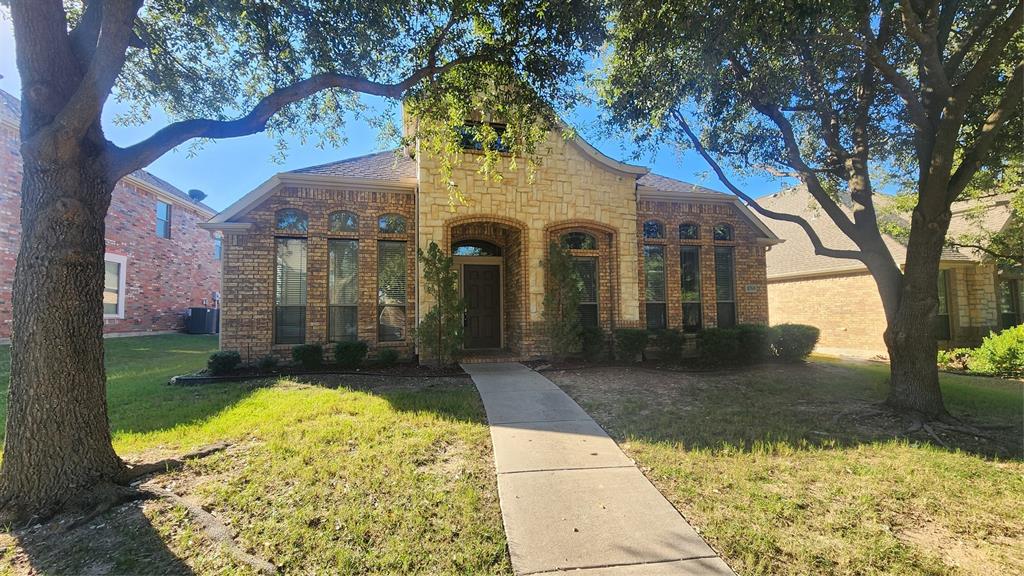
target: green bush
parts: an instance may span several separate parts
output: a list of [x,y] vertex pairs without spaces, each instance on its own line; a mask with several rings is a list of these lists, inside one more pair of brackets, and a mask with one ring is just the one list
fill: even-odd
[[398,351],[392,348],[384,348],[379,350],[376,356],[376,363],[380,366],[388,367],[396,364],[399,359],[399,355]]
[[1015,326],[996,333],[992,333],[984,339],[980,347],[974,350],[971,356],[970,367],[971,371],[983,372],[1003,376],[1015,376],[1024,375],[1024,325]]
[[580,327],[578,309],[581,297],[581,283],[571,256],[567,250],[558,243],[553,242],[549,244],[548,257],[544,262],[546,272],[545,291],[542,314],[543,322],[542,334],[546,337],[549,356],[553,359],[563,359],[575,353],[580,349]]
[[664,329],[653,332],[653,344],[658,353],[661,360],[673,362],[680,360],[682,356],[684,340],[684,335],[680,330],[674,329]]
[[741,343],[741,331],[737,328],[718,328],[714,327],[702,330],[698,337],[698,344],[699,356],[702,363],[713,366],[723,366],[741,364],[744,359],[744,353]]
[[600,328],[594,327],[583,327],[580,332],[580,349],[581,355],[585,360],[592,361],[597,360],[603,357],[606,346],[606,335]]
[[235,351],[219,351],[210,355],[208,362],[207,368],[210,374],[215,375],[224,375],[236,369],[241,363],[241,357],[239,352]]
[[810,355],[817,343],[821,332],[817,327],[798,324],[781,324],[773,327],[774,337],[772,344],[773,353],[779,360],[791,362],[799,361]]
[[268,372],[272,371],[276,369],[278,365],[278,360],[275,356],[269,355],[265,355],[258,360],[256,364],[257,369],[262,372]]
[[423,286],[426,292],[433,296],[434,304],[423,317],[415,332],[422,358],[433,358],[439,366],[454,364],[462,352],[464,340],[464,330],[463,323],[465,308],[465,303],[459,292],[459,280],[458,271],[451,256],[446,255],[435,242],[431,242],[426,252],[418,249],[418,259],[422,265],[423,275]]
[[741,324],[732,328],[736,331],[742,356],[741,360],[745,363],[752,364],[766,361],[773,356],[773,345],[776,334],[769,326],[753,324]]
[[651,334],[646,330],[625,328],[623,329],[614,330],[615,352],[617,359],[633,362],[643,358],[643,353],[647,346]]
[[360,341],[345,341],[334,344],[334,360],[339,366],[347,368],[355,368],[360,366],[366,358],[368,350],[368,346],[366,342]]
[[323,361],[323,347],[319,344],[303,344],[292,347],[292,357],[295,362],[305,369],[314,369],[320,367]]
[[969,371],[974,350],[969,348],[956,348],[948,350],[938,350],[937,363],[940,369],[944,370]]

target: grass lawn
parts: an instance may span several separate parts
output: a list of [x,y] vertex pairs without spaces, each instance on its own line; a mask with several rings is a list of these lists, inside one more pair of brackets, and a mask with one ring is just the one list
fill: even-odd
[[1024,389],[1021,382],[943,374],[942,384],[948,408],[955,415],[985,428],[987,439],[940,432],[943,447],[924,431],[906,436],[909,423],[873,408],[885,397],[887,366],[816,359],[803,366],[764,366],[728,373],[675,373],[633,368],[600,368],[547,373],[599,421],[662,491],[740,574],[1024,574]]
[[[284,572],[321,573],[426,573],[505,574],[510,572],[499,511],[488,431],[479,398],[467,378],[390,378],[356,376],[235,383],[188,388],[166,386],[167,377],[200,368],[216,345],[215,338],[176,335],[107,340],[109,413],[116,451],[130,461],[151,461],[223,440],[231,443],[230,449],[194,462],[181,471],[154,477],[149,484],[170,490],[201,505],[234,531],[236,540],[245,550],[277,565]],[[252,571],[207,537],[183,507],[160,500],[124,506],[68,533],[52,528],[0,535],[0,561],[10,573],[242,573]],[[0,381],[7,383],[8,351],[0,348]]]

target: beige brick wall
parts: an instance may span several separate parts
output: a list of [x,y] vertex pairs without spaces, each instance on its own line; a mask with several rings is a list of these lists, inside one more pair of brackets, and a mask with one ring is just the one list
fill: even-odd
[[821,330],[819,349],[867,356],[887,353],[883,338],[886,324],[880,296],[872,277],[866,272],[860,273],[788,280],[769,280],[768,295],[769,316],[772,324],[795,323],[816,326]]

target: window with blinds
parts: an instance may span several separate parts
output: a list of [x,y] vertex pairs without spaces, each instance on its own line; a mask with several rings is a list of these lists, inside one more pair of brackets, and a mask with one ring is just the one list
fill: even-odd
[[112,317],[120,315],[123,309],[122,294],[122,264],[115,261],[105,260],[105,266],[103,300],[103,315]]
[[380,341],[403,341],[406,336],[406,314],[407,284],[406,261],[406,243],[402,241],[378,241],[378,337]]
[[665,260],[664,256],[665,250],[664,246],[644,246],[644,260],[646,315],[647,329],[662,329],[667,327],[666,300],[666,283]]
[[275,322],[275,344],[299,344],[305,342],[307,271],[306,263],[307,257],[306,240],[295,238],[276,238]]
[[577,276],[581,297],[578,310],[580,324],[585,327],[599,327],[598,290],[598,275],[597,258],[591,257],[578,257],[573,259],[573,263]]
[[736,325],[735,279],[734,262],[734,251],[732,247],[725,247],[719,246],[714,249],[715,263],[717,322],[717,327],[731,327]]
[[330,240],[328,244],[329,248],[329,256],[328,289],[329,293],[328,312],[328,337],[331,342],[356,340],[358,335],[358,240]]
[[683,328],[685,332],[698,332],[702,327],[702,312],[700,282],[700,267],[699,246],[680,246],[680,278],[683,321]]

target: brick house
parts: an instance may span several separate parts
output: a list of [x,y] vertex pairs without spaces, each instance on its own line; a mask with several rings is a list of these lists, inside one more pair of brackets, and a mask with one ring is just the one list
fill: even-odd
[[541,330],[545,277],[543,263],[550,242],[561,242],[572,253],[586,289],[580,311],[583,323],[609,330],[621,327],[679,328],[694,332],[703,327],[741,323],[768,323],[764,250],[779,240],[733,196],[649,173],[647,169],[609,159],[580,139],[568,140],[551,133],[541,146],[541,161],[533,178],[505,166],[502,181],[487,180],[477,172],[476,152],[468,148],[451,178],[468,199],[466,204],[452,203],[436,158],[393,150],[278,174],[202,226],[224,233],[221,348],[253,358],[270,353],[285,357],[294,344],[360,339],[375,347],[394,347],[404,355],[415,353],[411,331],[432,304],[419,275],[415,251],[435,242],[456,259],[466,306],[466,352],[489,351],[503,357],[529,357],[545,352]]
[[[104,330],[106,334],[128,334],[182,330],[185,311],[192,306],[212,305],[212,293],[220,291],[220,239],[197,225],[213,216],[216,211],[192,199],[173,185],[144,171],[139,171],[120,181],[115,187],[106,219],[106,283],[104,293]],[[20,101],[0,89],[0,339],[10,339],[12,323],[12,291],[15,266],[21,235],[20,214],[21,166],[19,129]]]
[[[792,223],[770,220],[766,224],[785,242],[772,248],[767,257],[769,311],[773,323],[799,323],[817,326],[821,330],[818,351],[862,357],[885,357],[887,353],[883,338],[886,323],[880,297],[872,276],[861,262],[815,255],[812,245],[800,227]],[[1024,298],[1020,271],[1001,269],[983,255],[974,251],[945,248],[940,263],[939,292],[939,315],[935,329],[942,347],[976,346],[989,332],[1021,323]],[[823,212],[804,187],[798,187],[758,200],[766,209],[802,215],[817,232],[827,247],[853,250],[854,245]],[[1008,196],[998,196],[983,201],[954,203],[948,237],[955,238],[969,232],[1002,230],[1009,223],[1012,213]],[[905,262],[906,246],[891,235],[882,236],[897,262]]]

